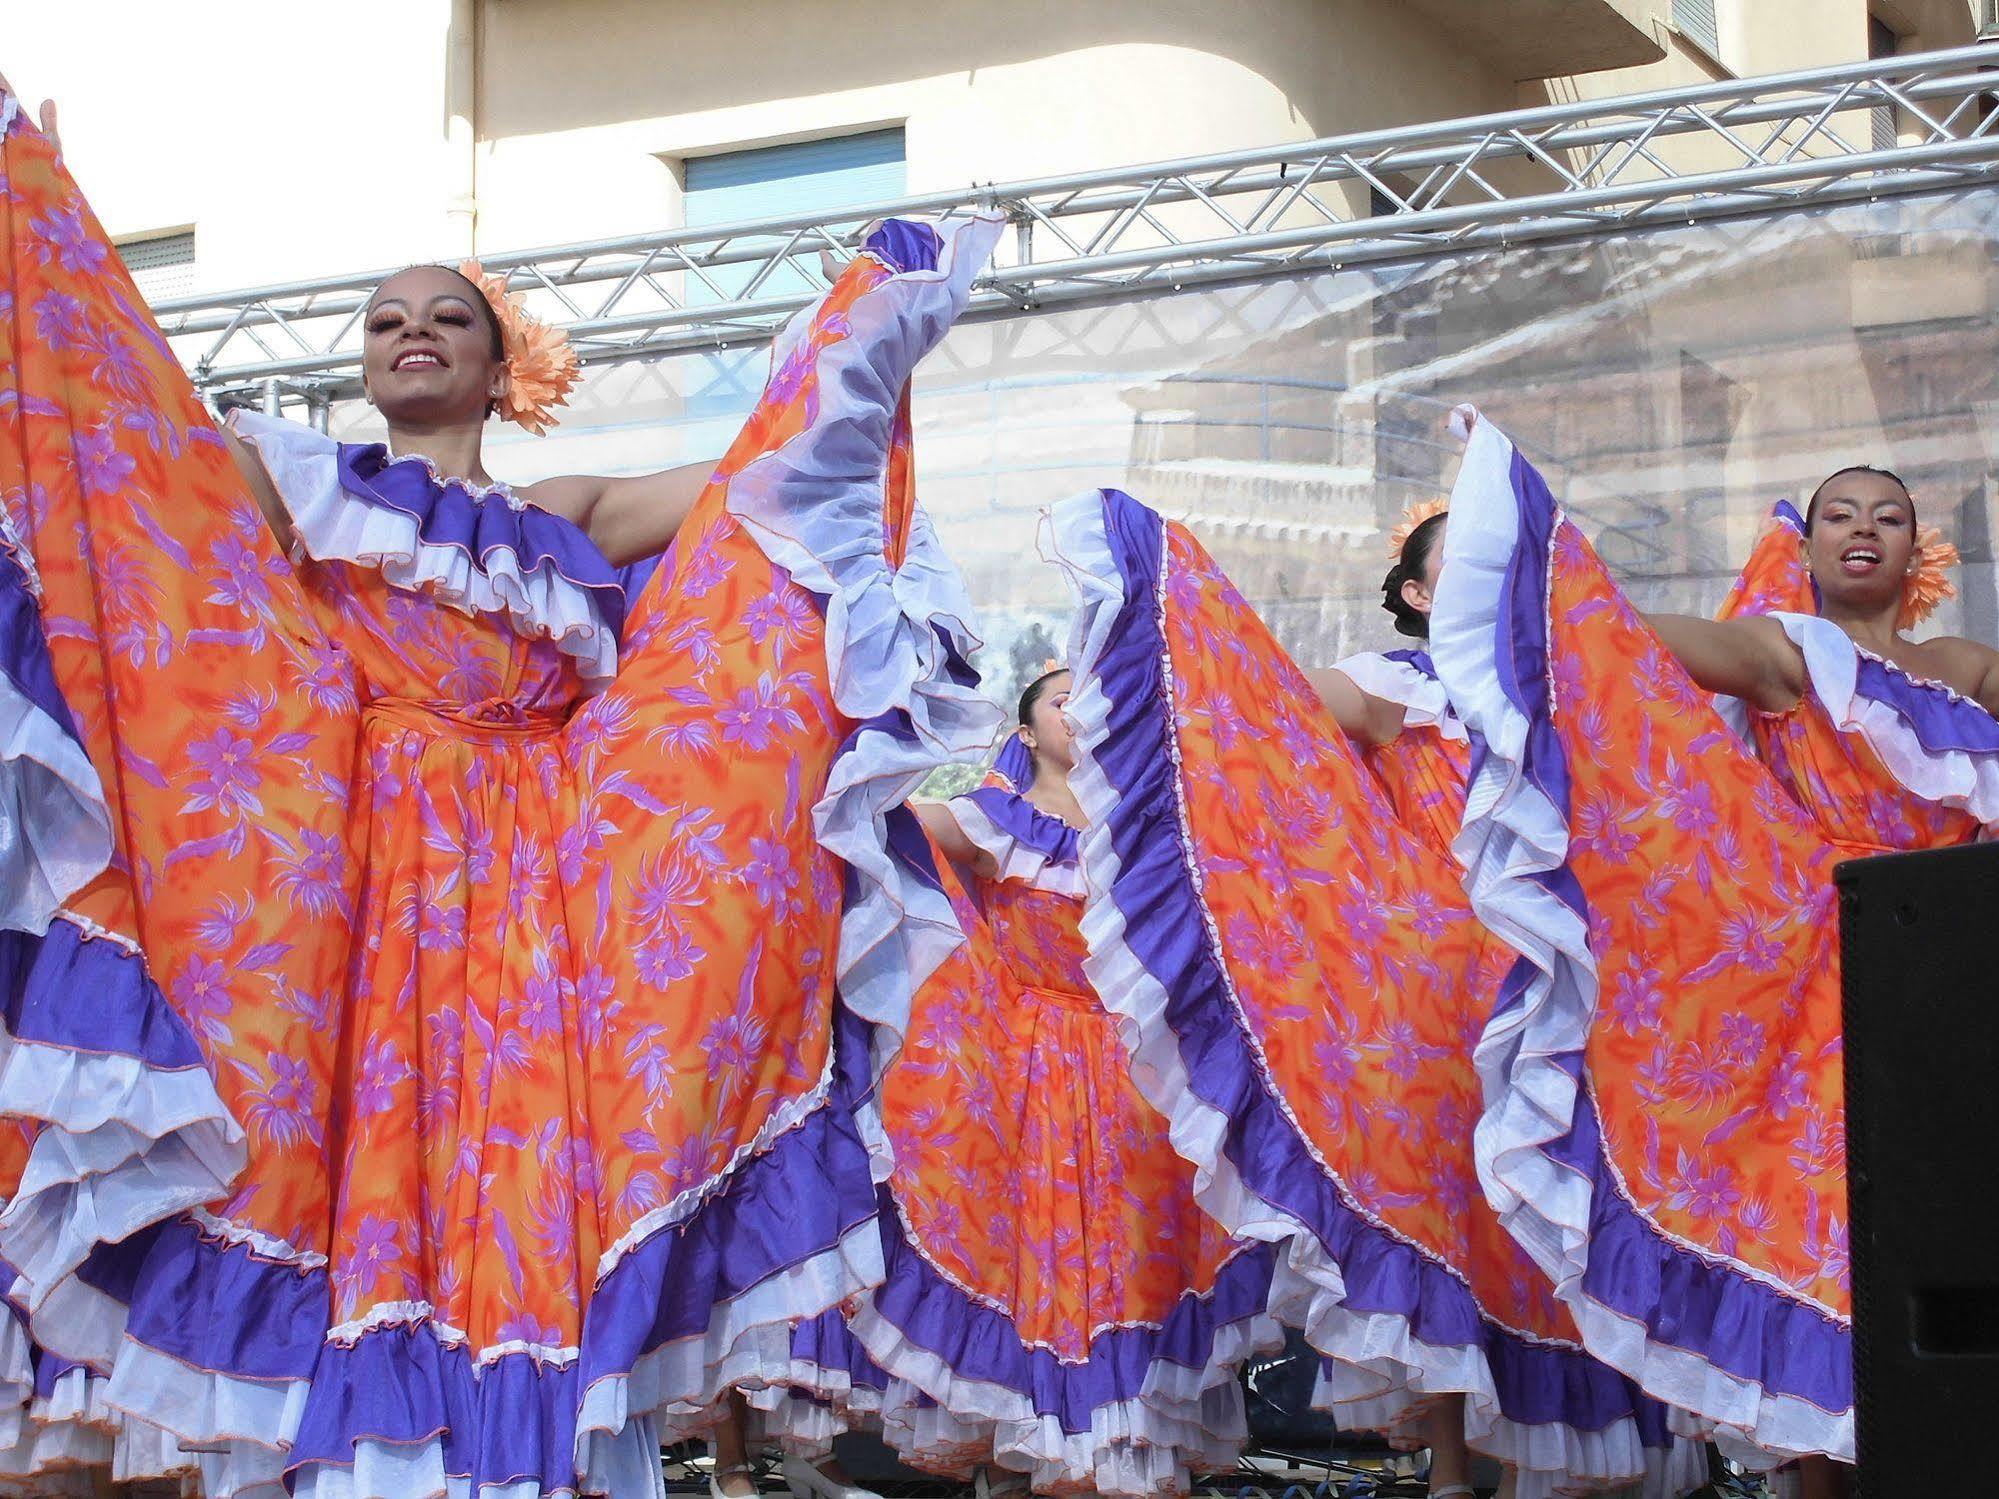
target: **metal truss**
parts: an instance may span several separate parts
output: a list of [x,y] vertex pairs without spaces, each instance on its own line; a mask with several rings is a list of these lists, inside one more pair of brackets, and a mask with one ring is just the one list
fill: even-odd
[[[1096,299],[1117,299],[1215,281],[1282,276],[1540,241],[1602,237],[1703,219],[1761,215],[1866,197],[1955,190],[1999,182],[1999,43],[1331,138],[1293,145],[899,199],[827,214],[619,238],[485,258],[568,333],[586,364],[759,343],[824,287],[821,253],[850,254],[876,218],[998,208],[1014,228],[974,295],[974,317]],[[326,401],[357,389],[360,311],[381,270],[344,277],[167,300],[154,309],[205,395]]]

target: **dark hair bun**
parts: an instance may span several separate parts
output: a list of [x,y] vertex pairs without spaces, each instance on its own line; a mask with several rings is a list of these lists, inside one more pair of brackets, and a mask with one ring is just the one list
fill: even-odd
[[1428,635],[1428,619],[1426,615],[1412,607],[1402,595],[1402,585],[1416,577],[1399,561],[1387,573],[1383,582],[1383,606],[1393,617],[1395,629],[1399,634],[1425,640]]
[[1018,702],[1017,720],[1021,727],[1031,727],[1033,709],[1055,678],[1068,672],[1068,667],[1058,667],[1034,678],[1023,691]]
[[1383,581],[1383,606],[1393,616],[1395,628],[1400,634],[1422,640],[1429,637],[1429,619],[1425,613],[1412,607],[1402,595],[1403,586],[1410,581],[1420,581],[1431,554],[1442,532],[1447,515],[1441,512],[1425,519],[1414,528],[1403,543],[1399,560],[1388,572]]

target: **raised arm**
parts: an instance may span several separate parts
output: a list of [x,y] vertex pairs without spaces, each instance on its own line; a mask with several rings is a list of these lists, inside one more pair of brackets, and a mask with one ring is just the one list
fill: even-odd
[[1403,728],[1405,713],[1404,706],[1363,691],[1345,672],[1335,668],[1315,668],[1305,670],[1306,677],[1344,732],[1358,743],[1369,746],[1384,744],[1396,737]]
[[1644,617],[1696,684],[1707,692],[1735,697],[1766,711],[1781,712],[1797,704],[1807,687],[1803,657],[1776,620],[1765,617],[1745,617],[1723,620],[1673,614],[1652,614]]
[[657,555],[666,549],[714,474],[713,461],[682,466],[645,475],[621,478],[561,475],[526,487],[525,498],[575,521],[615,568]]
[[259,456],[236,432],[229,423],[224,422],[220,428],[231,457],[247,487],[284,552],[289,556],[294,552],[296,537],[289,512]]
[[997,875],[998,864],[991,855],[978,847],[966,836],[947,802],[940,801],[913,801],[909,803],[926,832],[952,862],[968,866],[987,876]]

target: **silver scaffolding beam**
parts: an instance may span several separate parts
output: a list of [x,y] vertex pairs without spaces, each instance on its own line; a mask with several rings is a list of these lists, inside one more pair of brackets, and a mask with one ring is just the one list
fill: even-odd
[[[823,215],[618,238],[486,258],[568,334],[586,364],[761,342],[824,287],[820,252],[850,253],[874,219],[998,207],[1015,230],[976,291],[970,316],[1139,294],[1215,281],[1286,275],[1526,242],[1611,236],[1645,227],[1999,183],[1999,42],[1968,48],[1335,137],[1287,146],[910,197]],[[163,301],[154,310],[204,395],[325,401],[357,390],[361,310],[382,271]],[[1877,125],[1893,122],[1896,145],[1876,148]]]

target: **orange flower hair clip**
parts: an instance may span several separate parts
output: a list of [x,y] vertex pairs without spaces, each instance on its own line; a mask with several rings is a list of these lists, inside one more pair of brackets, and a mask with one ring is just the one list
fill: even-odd
[[1058,658],[1051,657],[1044,661],[1041,666],[1038,675],[1043,677],[1067,669],[1063,662]]
[[527,312],[524,297],[507,289],[507,275],[487,273],[477,260],[467,260],[460,265],[460,272],[481,289],[500,327],[508,375],[507,390],[498,403],[498,414],[538,436],[549,427],[554,409],[563,405],[580,377],[580,361],[563,332]]
[[1404,546],[1417,527],[1433,517],[1448,512],[1448,498],[1440,497],[1415,503],[1406,509],[1402,519],[1389,534],[1390,557],[1399,563]]
[[1903,601],[1897,621],[1897,629],[1910,629],[1927,619],[1944,600],[1955,597],[1957,590],[1946,574],[1960,562],[1959,550],[1951,543],[1943,540],[1939,528],[1924,526],[1919,528],[1916,540],[1916,565],[1910,572],[1904,584]]

